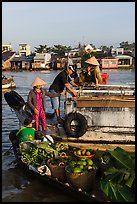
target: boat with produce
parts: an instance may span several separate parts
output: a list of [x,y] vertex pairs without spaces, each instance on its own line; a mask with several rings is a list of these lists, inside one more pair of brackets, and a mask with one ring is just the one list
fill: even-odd
[[9,78],[4,75],[2,75],[2,89],[15,88],[16,86],[14,79],[14,77],[13,76]]
[[[95,89],[95,87],[88,84],[84,84],[76,90],[78,93],[78,97],[76,98],[72,96],[68,91],[65,96],[64,106],[65,114],[64,119],[64,124],[56,126],[48,124],[48,128],[56,131],[52,131],[52,136],[56,141],[60,141],[65,142],[74,146],[79,146],[83,148],[92,147],[103,150],[108,149],[113,149],[118,146],[124,148],[125,150],[135,152],[135,86],[129,85],[130,86],[118,85],[99,85],[99,89]],[[20,124],[24,124],[23,123],[26,117],[33,117],[29,106],[19,94],[15,91],[11,91],[4,94],[5,99],[9,106],[14,110],[16,114]],[[54,114],[51,115],[54,116]]]
[[82,149],[67,145],[66,143],[58,142],[49,143],[43,141],[43,135],[39,132],[36,137],[42,140],[37,146],[32,140],[30,143],[22,144],[20,148],[18,143],[13,136],[16,131],[14,130],[10,133],[9,138],[12,142],[14,153],[18,163],[22,169],[32,176],[39,178],[41,182],[45,182],[70,194],[76,197],[81,201],[96,202],[134,202],[135,198],[135,155],[126,151],[118,146],[115,150],[110,150],[103,152],[98,150],[90,149]]

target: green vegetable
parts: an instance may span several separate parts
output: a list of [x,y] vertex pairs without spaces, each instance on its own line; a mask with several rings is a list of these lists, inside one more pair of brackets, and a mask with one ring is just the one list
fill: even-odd
[[125,181],[127,181],[130,175],[130,172],[126,172],[124,178]]
[[135,175],[133,174],[132,173],[126,182],[125,185],[126,185],[131,188],[133,183],[135,179]]
[[100,185],[102,190],[112,202],[133,202],[135,198],[134,188],[135,174],[135,157],[130,154],[130,153],[119,147],[117,147],[117,148],[113,150],[109,150],[105,152],[102,156],[103,157],[103,161],[108,161],[105,163],[106,167],[105,169],[104,167],[104,172],[100,182]]

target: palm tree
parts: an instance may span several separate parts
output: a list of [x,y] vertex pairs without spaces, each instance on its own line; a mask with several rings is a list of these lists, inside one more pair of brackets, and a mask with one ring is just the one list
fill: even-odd
[[53,52],[59,57],[64,57],[66,52],[68,52],[72,49],[71,46],[66,47],[68,46],[58,45],[54,45],[53,49],[52,47],[52,52]]
[[47,50],[47,45],[39,45],[39,47],[33,47],[37,50],[34,52],[39,53],[45,53]]

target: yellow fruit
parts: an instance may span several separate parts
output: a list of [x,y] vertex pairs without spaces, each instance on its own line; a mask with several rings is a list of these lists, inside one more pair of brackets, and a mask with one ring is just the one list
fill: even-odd
[[77,150],[76,154],[80,156],[81,156],[81,150]]
[[89,156],[91,155],[90,151],[86,151],[86,155]]
[[85,155],[86,151],[86,149],[82,150],[82,155]]
[[92,169],[93,167],[92,166],[88,166],[88,170]]

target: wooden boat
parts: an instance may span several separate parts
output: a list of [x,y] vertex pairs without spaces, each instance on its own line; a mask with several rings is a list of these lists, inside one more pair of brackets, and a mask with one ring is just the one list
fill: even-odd
[[47,69],[45,70],[41,70],[40,72],[42,73],[49,74],[50,72],[51,71]]
[[[15,141],[13,144],[13,140],[10,139],[14,137],[11,137],[9,136],[10,141],[12,142],[14,153],[17,163],[22,169],[24,173],[26,173],[32,177],[39,179],[42,183],[45,183],[51,185],[56,188],[60,189],[61,191],[69,194],[80,201],[95,202],[106,202],[109,200],[102,191],[101,191],[99,182],[100,180],[100,174],[97,174],[96,179],[96,183],[95,181],[93,186],[93,181],[91,184],[92,188],[91,189],[93,190],[87,192],[80,189],[77,189],[73,187],[66,181],[63,182],[56,177],[53,177],[47,165],[45,165],[46,169],[46,172],[42,173],[40,170],[45,166],[38,167],[33,166],[28,164],[23,161],[22,157],[19,152],[19,149],[17,145],[15,145]],[[10,134],[15,134],[16,130],[12,130]],[[94,188],[92,187],[94,186]]]
[[16,86],[15,82],[13,77],[9,78],[8,78],[4,75],[2,75],[2,89],[15,88]]
[[[19,126],[22,126],[24,124],[24,120],[29,117],[30,118],[32,117],[32,113],[31,109],[28,104],[28,103],[24,101],[24,100],[18,93],[13,90],[13,91],[8,92],[4,93],[4,96],[6,101],[10,107],[14,110],[16,115],[19,120]],[[46,116],[51,118],[54,117],[55,113],[46,113]]]

